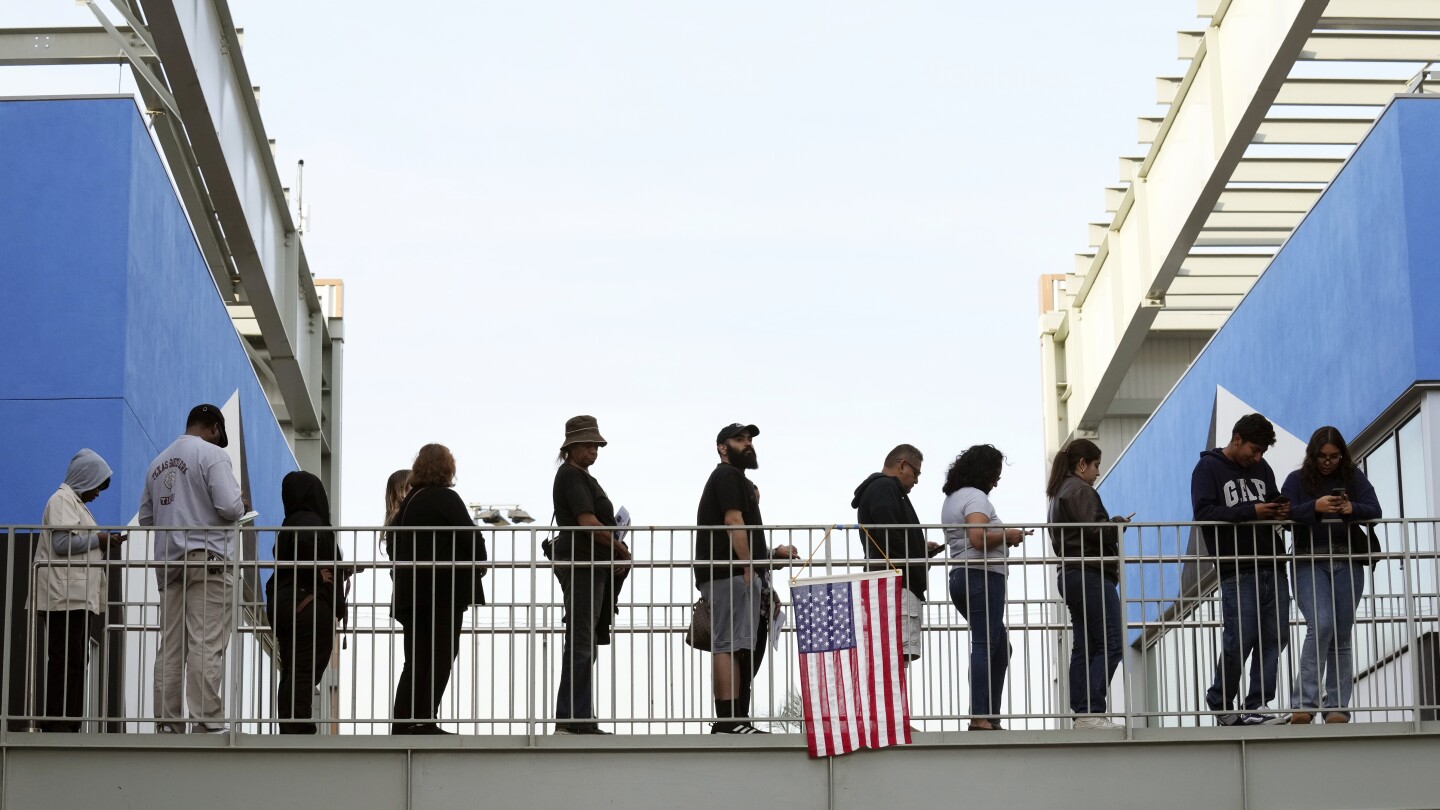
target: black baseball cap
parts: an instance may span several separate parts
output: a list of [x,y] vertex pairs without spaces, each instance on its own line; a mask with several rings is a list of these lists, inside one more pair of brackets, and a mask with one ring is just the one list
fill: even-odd
[[191,409],[186,423],[187,427],[199,423],[210,425],[218,425],[220,432],[216,445],[225,449],[228,445],[228,437],[225,427],[224,416],[218,407],[210,404],[201,404]]
[[752,424],[748,425],[736,422],[726,426],[719,431],[716,440],[717,445],[723,443],[727,440],[743,432],[748,432],[752,438],[758,436],[759,432],[758,427]]

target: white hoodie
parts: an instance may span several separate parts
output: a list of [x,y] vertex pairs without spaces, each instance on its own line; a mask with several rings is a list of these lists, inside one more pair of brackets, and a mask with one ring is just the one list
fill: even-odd
[[84,609],[98,614],[104,604],[107,578],[104,566],[105,550],[96,532],[87,532],[80,528],[97,526],[95,519],[79,495],[99,487],[111,478],[111,470],[99,455],[88,449],[81,449],[70,463],[65,480],[47,502],[42,518],[42,525],[56,529],[43,531],[34,556],[36,578],[31,603],[35,609],[43,611],[67,611]]

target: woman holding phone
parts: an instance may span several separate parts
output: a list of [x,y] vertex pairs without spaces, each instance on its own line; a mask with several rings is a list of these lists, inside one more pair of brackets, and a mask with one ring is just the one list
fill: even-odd
[[[1371,549],[1369,532],[1357,523],[1381,518],[1381,509],[1374,488],[1353,462],[1345,439],[1335,427],[1325,426],[1315,431],[1309,441],[1302,467],[1288,476],[1281,490],[1291,503],[1291,518],[1294,523],[1294,595],[1308,627],[1300,656],[1297,681],[1292,693],[1291,724],[1308,724],[1321,712],[1326,723],[1348,723],[1353,677],[1352,627],[1365,584],[1365,569]],[[1320,695],[1320,677],[1323,671],[1325,682],[1324,696]]]
[[1052,548],[1061,560],[1057,584],[1072,620],[1072,651],[1069,667],[1070,702],[1076,729],[1117,729],[1123,727],[1108,718],[1108,687],[1123,656],[1122,612],[1118,588],[1120,570],[1118,557],[1121,528],[1092,526],[1065,527],[1052,524],[1126,523],[1127,517],[1110,517],[1094,485],[1100,472],[1101,450],[1093,441],[1075,438],[1055,455],[1046,489]]

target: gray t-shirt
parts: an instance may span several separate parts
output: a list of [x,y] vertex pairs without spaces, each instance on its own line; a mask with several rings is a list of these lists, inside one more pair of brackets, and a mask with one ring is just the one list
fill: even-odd
[[[986,494],[977,488],[965,487],[947,496],[941,509],[941,522],[947,525],[964,524],[968,515],[978,513],[986,515],[990,523],[998,523],[1000,519]],[[1010,547],[1002,543],[999,547],[983,550],[973,547],[970,542],[968,530],[961,528],[945,529],[946,539],[952,559],[982,561],[984,567],[1001,573],[1005,572],[1006,560]]]

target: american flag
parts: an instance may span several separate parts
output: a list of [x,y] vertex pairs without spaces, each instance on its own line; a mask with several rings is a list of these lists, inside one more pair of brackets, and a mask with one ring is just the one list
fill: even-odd
[[878,748],[911,743],[905,675],[901,646],[901,579],[898,573],[888,572],[817,578],[790,587],[795,609],[805,731],[810,756],[819,757],[848,753],[861,748]]

